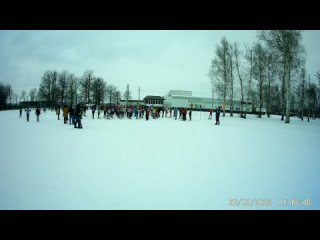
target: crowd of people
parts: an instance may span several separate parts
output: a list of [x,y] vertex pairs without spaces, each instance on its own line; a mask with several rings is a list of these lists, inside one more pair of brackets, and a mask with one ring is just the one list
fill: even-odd
[[[96,118],[95,117],[96,111],[99,119],[100,117],[100,113],[103,112],[103,118],[107,119],[111,119],[116,118],[121,119],[126,116],[129,120],[133,118],[140,119],[145,118],[148,122],[149,118],[149,114],[154,119],[160,118],[160,116],[168,118],[173,118],[177,120],[179,112],[179,117],[182,121],[186,121],[188,116],[190,122],[192,118],[192,110],[185,108],[165,108],[145,106],[141,105],[137,106],[107,106],[91,105],[92,119]],[[68,124],[68,119],[70,125],[74,125],[74,128],[83,128],[81,120],[86,113],[90,106],[85,105],[81,105],[80,103],[75,106],[76,107],[65,105],[63,107],[57,106],[54,110],[57,116],[57,120],[60,120],[60,115],[62,112],[64,124]],[[215,125],[220,125],[220,114],[221,110],[219,106],[214,112],[216,112],[216,121]],[[36,118],[38,123],[40,121],[40,117],[41,111],[40,106],[35,109]],[[28,106],[25,110],[27,119],[28,123],[29,122],[31,110]],[[210,108],[208,119],[212,119],[213,110]],[[19,116],[22,117],[22,108],[19,108]],[[43,108],[43,112],[46,112],[46,108]]]

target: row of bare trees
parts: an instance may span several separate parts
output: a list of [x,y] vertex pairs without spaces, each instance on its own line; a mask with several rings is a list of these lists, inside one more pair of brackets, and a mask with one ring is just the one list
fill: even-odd
[[38,93],[41,99],[46,101],[53,102],[59,105],[68,104],[74,105],[80,102],[88,104],[97,104],[104,103],[106,100],[110,103],[115,102],[119,102],[121,95],[120,91],[112,84],[108,85],[106,83],[102,77],[96,77],[93,70],[89,70],[85,71],[81,77],[77,77],[76,75],[65,70],[61,72],[53,71],[49,70],[44,73],[39,89]]
[[[249,103],[255,112],[255,109],[260,119],[264,108],[268,116],[272,113],[281,115],[281,120],[285,120],[285,123],[290,123],[290,115],[294,112],[299,113],[302,120],[305,114],[315,117],[319,112],[319,105],[320,73],[316,73],[316,77],[319,81],[318,85],[311,83],[310,76],[307,85],[307,76],[305,64],[305,52],[302,42],[302,31],[296,30],[264,30],[257,32],[257,41],[250,46],[246,45],[242,50],[238,43],[231,43],[224,36],[216,48],[215,55],[212,60],[209,75],[211,81],[212,91],[215,91],[223,100],[223,106],[230,105],[230,116],[233,116],[234,108],[234,100],[239,99],[241,104],[240,111],[240,117],[246,118]],[[225,107],[223,111],[223,116],[225,116]]]

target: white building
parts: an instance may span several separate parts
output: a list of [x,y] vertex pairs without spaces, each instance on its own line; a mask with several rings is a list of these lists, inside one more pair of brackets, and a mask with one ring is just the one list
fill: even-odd
[[[210,98],[196,97],[192,96],[192,91],[172,90],[170,90],[164,98],[165,98],[164,102],[164,106],[169,107],[187,108],[202,109],[214,109],[218,107],[216,106],[220,106],[223,110],[224,106],[226,110],[230,110],[230,106],[228,104],[228,100],[225,107],[222,99],[214,99]],[[234,111],[240,111],[241,106],[241,102],[237,100],[234,100]],[[247,112],[252,112],[252,107],[250,102],[247,106]]]

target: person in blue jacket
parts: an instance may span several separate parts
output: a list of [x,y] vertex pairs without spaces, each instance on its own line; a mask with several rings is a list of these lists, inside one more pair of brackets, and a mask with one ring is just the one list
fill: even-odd
[[77,104],[75,111],[75,121],[74,128],[82,128],[81,118],[82,116],[82,109],[80,104]]
[[28,108],[24,111],[26,111],[27,120],[29,123],[29,118],[31,110],[27,107]]

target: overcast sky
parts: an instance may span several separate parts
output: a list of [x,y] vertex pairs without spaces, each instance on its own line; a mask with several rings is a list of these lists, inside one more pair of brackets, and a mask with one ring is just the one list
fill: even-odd
[[[95,76],[104,78],[107,84],[115,84],[123,94],[128,83],[134,99],[138,98],[138,87],[141,87],[141,98],[147,95],[165,95],[170,89],[192,90],[194,96],[205,96],[210,97],[210,82],[207,75],[216,46],[224,35],[231,43],[236,41],[240,44],[252,44],[256,39],[257,31],[231,31],[201,31],[197,30],[177,31],[165,31],[161,30],[153,31],[138,31],[134,30],[128,31],[65,31],[6,31],[0,30],[0,82],[11,84],[14,91],[20,93],[23,89],[28,91],[32,88],[38,88],[45,70],[55,70],[59,71],[66,70],[79,76],[89,69],[93,69]],[[303,42],[307,52],[307,71],[313,77],[316,72],[320,70],[320,31],[303,31]]]

